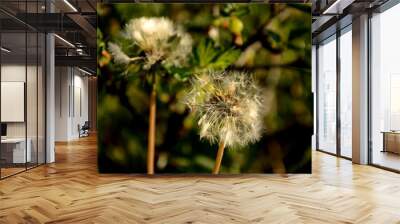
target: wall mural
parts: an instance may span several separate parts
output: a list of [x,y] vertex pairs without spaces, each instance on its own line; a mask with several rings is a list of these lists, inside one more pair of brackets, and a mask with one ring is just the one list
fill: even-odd
[[116,4],[98,4],[98,27],[97,31],[98,71],[98,165],[100,173],[137,173],[158,174],[181,173],[237,174],[244,173],[311,173],[311,137],[313,130],[313,97],[311,91],[311,4],[147,4]]

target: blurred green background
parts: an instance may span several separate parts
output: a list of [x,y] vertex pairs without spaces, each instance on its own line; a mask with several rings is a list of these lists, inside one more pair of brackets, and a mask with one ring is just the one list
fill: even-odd
[[149,81],[144,72],[134,65],[127,68],[114,63],[107,49],[107,42],[120,40],[120,32],[126,22],[133,18],[145,16],[150,17],[164,16],[183,26],[191,35],[194,40],[193,53],[187,68],[165,70],[162,76],[158,76],[157,89],[156,152],[155,173],[210,173],[213,167],[218,146],[199,139],[197,122],[182,102],[189,84],[188,79],[192,73],[208,69],[234,69],[252,72],[264,90],[266,113],[264,120],[266,130],[260,142],[243,148],[227,149],[222,162],[221,173],[311,173],[311,138],[313,127],[313,100],[311,90],[311,4],[128,4],[124,4],[98,4],[98,28],[97,32],[98,58],[98,164],[100,172],[146,173],[146,153],[147,149]]

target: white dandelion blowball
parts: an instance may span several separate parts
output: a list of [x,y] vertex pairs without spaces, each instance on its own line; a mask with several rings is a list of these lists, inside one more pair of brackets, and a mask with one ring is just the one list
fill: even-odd
[[198,123],[200,130],[200,138],[204,138],[210,141],[211,143],[222,142],[228,147],[244,146],[250,143],[254,143],[260,139],[263,129],[263,109],[261,93],[260,89],[251,74],[237,71],[217,72],[211,71],[202,75],[196,75],[192,80],[192,87],[187,96],[185,102],[196,115],[199,119]]
[[[178,67],[183,65],[187,62],[188,56],[192,50],[192,39],[190,35],[168,18],[160,17],[142,17],[140,18],[135,18],[130,20],[125,27],[122,33],[125,38],[132,41],[132,43],[138,46],[145,54],[144,60],[145,64],[144,68],[148,69],[157,62],[160,62],[168,66],[176,66]],[[123,52],[119,45],[115,43],[109,43],[109,49],[116,62],[122,64],[127,64],[134,59],[129,57],[127,54]]]

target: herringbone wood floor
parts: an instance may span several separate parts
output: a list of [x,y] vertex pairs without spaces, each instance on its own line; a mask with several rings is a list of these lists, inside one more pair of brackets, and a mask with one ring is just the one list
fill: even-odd
[[0,181],[0,223],[146,223],[323,223],[400,223],[400,175],[375,168],[366,166],[353,165],[348,161],[317,152],[313,152],[313,175],[290,175],[286,177],[274,175],[261,175],[213,178],[205,177],[158,177],[150,178],[128,175],[101,175],[97,173],[96,158],[96,139],[92,137],[80,141],[57,145],[57,163],[40,167],[7,179]]

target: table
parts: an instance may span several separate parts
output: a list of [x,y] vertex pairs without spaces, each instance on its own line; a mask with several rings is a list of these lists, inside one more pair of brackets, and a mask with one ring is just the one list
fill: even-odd
[[[31,162],[31,156],[32,158],[31,149],[32,142],[30,138],[24,139],[26,138],[4,138],[6,139],[1,139],[1,150],[2,158],[6,160],[6,162],[17,164],[22,163]],[[28,143],[25,152],[25,146],[26,142]]]

